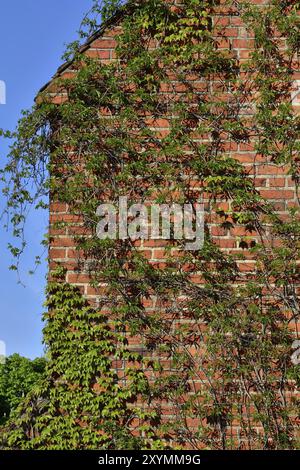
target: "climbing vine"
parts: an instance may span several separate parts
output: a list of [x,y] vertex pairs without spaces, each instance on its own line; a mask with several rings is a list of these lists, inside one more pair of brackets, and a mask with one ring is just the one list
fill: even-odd
[[[95,448],[116,449],[148,448],[149,435],[152,439],[150,444],[159,449],[162,445],[151,430],[151,423],[157,419],[155,410],[147,413],[133,405],[140,394],[146,394],[148,386],[140,366],[139,355],[131,352],[127,349],[123,336],[119,333],[120,325],[108,325],[107,318],[89,306],[76,287],[65,284],[62,279],[64,273],[62,269],[57,269],[53,274],[53,281],[48,284],[46,305],[49,311],[45,314],[46,326],[44,332],[45,339],[49,345],[49,361],[47,369],[47,380],[35,387],[12,417],[12,424],[7,436],[3,435],[7,445],[12,448],[37,449],[91,449]],[[138,439],[134,433],[134,419],[143,422],[144,439]],[[118,377],[113,368],[122,361],[126,361],[127,366],[122,372],[122,377]]]
[[[11,137],[15,138],[3,176],[6,181],[7,211],[20,244],[10,248],[18,260],[24,248],[23,226],[28,205],[44,207],[46,195],[59,203],[67,203],[71,215],[79,219],[82,232],[73,236],[78,248],[78,269],[89,273],[91,287],[100,291],[98,306],[89,306],[77,289],[65,282],[68,266],[51,266],[44,337],[49,351],[48,380],[23,403],[3,438],[3,446],[14,448],[153,448],[181,446],[216,449],[243,448],[285,449],[298,447],[297,428],[299,369],[291,361],[292,345],[299,314],[299,236],[300,232],[298,186],[299,178],[299,115],[294,111],[290,97],[299,54],[299,2],[273,0],[262,6],[251,2],[186,0],[179,5],[159,0],[140,1],[122,5],[118,2],[95,3],[92,15],[104,14],[106,28],[121,20],[122,30],[117,39],[117,59],[107,64],[87,56],[76,42],[70,50],[74,75],[70,78],[58,78],[38,98],[36,106],[21,119],[18,130]],[[125,194],[131,202],[195,203],[202,198],[206,211],[205,240],[201,250],[186,252],[179,241],[169,240],[161,264],[146,259],[143,246],[131,240],[101,240],[96,237],[97,211],[100,202],[116,202]],[[248,145],[258,162],[284,168],[293,182],[296,196],[293,208],[280,210],[257,190],[254,176],[233,154],[238,145]],[[226,33],[221,19],[229,16],[242,19],[245,34],[253,39],[253,51],[244,62],[228,47],[221,48]],[[212,232],[216,225],[221,232],[242,233],[237,249],[222,250]],[[84,21],[83,37],[94,32],[98,22],[91,18]],[[53,231],[73,228],[74,223],[61,220],[51,227]],[[132,352],[129,346],[132,338],[139,338],[139,352]],[[55,105],[53,93],[68,98]],[[251,261],[251,270],[243,271],[247,259]],[[155,309],[146,308],[147,301],[155,302]]]

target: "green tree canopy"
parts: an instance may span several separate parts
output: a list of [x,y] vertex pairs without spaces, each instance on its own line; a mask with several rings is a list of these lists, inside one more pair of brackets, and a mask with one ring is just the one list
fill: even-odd
[[14,409],[16,409],[20,402],[39,380],[43,376],[46,363],[46,359],[42,357],[33,360],[23,357],[18,354],[14,354],[7,358],[4,364],[0,364],[0,423],[5,423]]

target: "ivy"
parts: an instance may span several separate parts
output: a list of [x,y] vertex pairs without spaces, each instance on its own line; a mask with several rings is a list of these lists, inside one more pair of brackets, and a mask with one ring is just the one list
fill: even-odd
[[[57,270],[54,274],[54,280],[48,284],[46,305],[49,309],[45,316],[46,326],[44,330],[44,339],[47,346],[52,345],[48,350],[48,359],[46,371],[47,379],[37,385],[16,411],[8,432],[3,438],[8,446],[26,449],[64,449],[69,450],[91,448],[116,449],[134,449],[148,446],[147,431],[144,439],[136,438],[130,424],[139,416],[144,423],[145,430],[156,417],[155,410],[142,414],[140,409],[135,407],[134,403],[140,394],[145,394],[148,387],[139,355],[129,351],[121,333],[113,332],[114,324],[108,324],[108,319],[89,306],[76,287],[71,286],[60,280],[63,270]],[[128,365],[120,378],[114,369],[113,361],[125,361]],[[159,442],[152,434],[158,448]]]

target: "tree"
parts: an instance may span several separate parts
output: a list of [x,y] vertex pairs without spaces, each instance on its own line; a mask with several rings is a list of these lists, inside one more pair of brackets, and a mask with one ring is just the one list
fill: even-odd
[[[78,290],[66,283],[65,275],[48,287],[48,311],[44,335],[50,354],[46,384],[40,394],[48,403],[45,411],[26,415],[27,397],[19,411],[18,425],[6,437],[6,448],[122,448],[129,445],[142,447],[160,445],[159,436],[172,445],[187,445],[193,448],[293,448],[297,447],[295,418],[299,401],[294,393],[299,382],[299,372],[291,361],[293,337],[291,326],[299,320],[298,290],[299,286],[299,140],[300,118],[294,111],[291,100],[296,58],[299,53],[299,2],[272,0],[265,5],[244,1],[222,2],[221,11],[226,7],[241,23],[255,44],[248,60],[241,62],[231,49],[221,47],[224,36],[223,25],[210,20],[220,13],[218,1],[184,0],[179,7],[162,0],[128,2],[129,14],[124,14],[116,53],[119,60],[103,64],[75,49],[73,60],[74,76],[51,83],[59,95],[66,94],[69,99],[58,105],[45,93],[40,96],[34,108],[21,120],[4,174],[7,180],[8,214],[21,245],[9,248],[18,259],[24,247],[23,228],[28,205],[42,206],[49,191],[53,200],[67,205],[73,217],[80,215],[84,234],[74,236],[85,268],[90,270],[91,286],[104,290],[98,311],[87,305]],[[115,201],[125,193],[134,202],[193,203],[203,196],[207,207],[205,243],[197,252],[183,251],[180,241],[170,240],[164,263],[152,263],[131,240],[99,240],[96,235],[97,218],[96,210],[100,202]],[[230,149],[250,145],[260,163],[285,168],[295,187],[295,206],[289,211],[281,211],[257,189],[252,175]],[[246,233],[234,251],[222,250],[213,238],[212,223],[222,229]],[[142,354],[130,355],[125,342],[137,334],[141,337]],[[113,359],[133,366],[125,369],[128,380],[113,373]],[[72,230],[72,222],[64,221],[53,228]],[[174,419],[164,420],[163,408],[166,404]],[[137,435],[131,435],[134,418],[139,418]],[[158,134],[156,122],[161,122],[168,131]],[[155,308],[146,310],[145,303],[154,298]],[[162,357],[162,366],[151,359]],[[33,194],[32,178],[37,188]],[[123,433],[119,440],[120,425]]]
[[10,355],[3,364],[0,364],[0,423],[3,424],[7,421],[12,412],[16,409],[22,400],[34,387],[44,375],[46,364],[46,359],[42,357],[33,360],[23,357],[18,354]]

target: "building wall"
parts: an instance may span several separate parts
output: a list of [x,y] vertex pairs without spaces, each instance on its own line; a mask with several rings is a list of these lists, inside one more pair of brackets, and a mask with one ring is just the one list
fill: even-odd
[[[51,268],[59,264],[67,268],[66,281],[79,287],[81,291],[92,304],[97,306],[101,305],[106,291],[106,285],[102,284],[96,288],[89,285],[90,278],[81,257],[82,253],[77,251],[74,236],[86,233],[83,227],[81,218],[70,214],[68,205],[52,201],[50,208],[50,227],[51,241],[49,255]],[[272,163],[256,153],[255,148],[255,141],[240,143],[228,140],[225,149],[231,156],[243,164],[249,174],[254,179],[256,187],[262,196],[273,203],[279,213],[283,215],[287,213],[288,209],[298,205],[294,181],[288,173],[289,168]],[[258,239],[258,234],[254,232],[247,232],[244,227],[235,225],[226,229],[220,226],[220,219],[211,207],[207,198],[206,203],[208,225],[213,241],[227,253],[242,253],[247,258],[238,262],[241,275],[241,279],[248,279],[255,270],[255,261],[252,255],[241,243],[244,236],[252,240]],[[247,31],[240,17],[229,11],[221,8],[213,21],[223,29],[219,39],[219,49],[228,51],[243,64],[249,58],[254,46],[254,39]],[[102,36],[94,40],[88,47],[85,53],[90,57],[97,58],[104,64],[116,60],[116,36],[121,32],[121,25],[108,28]],[[167,255],[165,248],[166,243],[159,240],[149,240],[136,243],[148,261],[159,269],[164,269]],[[165,300],[161,300],[155,296],[150,296],[144,299],[144,310],[150,314],[158,310],[163,310]],[[149,123],[149,127],[157,129],[157,136],[167,135],[169,128],[168,120],[163,116]],[[219,85],[213,82],[208,83],[200,77],[196,78],[192,84],[202,91],[212,90]],[[59,104],[67,98],[63,93],[59,95],[50,85],[48,93],[52,94],[53,101]],[[143,347],[139,338],[130,338],[132,350],[142,351]],[[72,224],[62,229],[54,229],[53,224],[59,221],[65,221]],[[217,206],[227,211],[230,207],[230,201],[218,200]],[[71,65],[60,76],[68,78],[74,73]],[[194,192],[201,187],[201,182],[196,180],[191,182]],[[172,410],[166,405],[165,410],[166,420],[172,416]],[[181,84],[175,82],[172,89],[181,94]],[[202,282],[201,278],[196,272],[191,275],[194,282]],[[295,88],[300,78],[300,73],[295,71]],[[263,5],[264,1],[256,0],[251,3]],[[168,361],[162,357],[161,362],[165,361],[165,368],[169,367]],[[110,314],[106,307],[102,307],[102,312]],[[171,253],[176,258],[177,252],[175,247]],[[169,89],[162,89],[161,93],[169,93]],[[123,364],[116,364],[116,368],[122,369]],[[299,102],[296,96],[295,105],[299,108]],[[251,114],[251,106],[244,112]],[[191,422],[191,426],[198,424]]]
[[[232,141],[228,141],[225,148],[229,155],[241,162],[255,181],[255,185],[263,197],[271,201],[275,206],[279,213],[284,214],[292,207],[297,206],[297,198],[294,181],[288,173],[289,169],[287,166],[275,164],[258,155],[255,149],[255,140],[238,144]],[[50,258],[52,262],[67,263],[68,272],[67,281],[80,287],[85,295],[90,299],[94,300],[94,291],[88,285],[88,278],[84,273],[76,274],[75,268],[79,253],[75,250],[73,236],[81,233],[81,221],[74,216],[69,214],[67,206],[53,201],[50,210],[50,225],[58,221],[74,222],[74,226],[61,230],[51,229],[52,240],[50,248]],[[219,13],[214,19],[215,24],[223,26],[223,33],[219,40],[219,49],[230,51],[232,55],[238,58],[241,65],[249,58],[254,46],[254,40],[247,31],[241,18],[225,11],[220,6]],[[88,47],[85,53],[88,57],[98,58],[104,64],[117,60],[115,49],[117,44],[116,37],[121,32],[121,25],[106,30],[101,37],[94,40]],[[244,227],[236,227],[226,230],[221,228],[217,218],[212,217],[210,221],[211,234],[216,243],[227,253],[241,251],[246,252],[240,246],[240,237],[252,235],[255,239],[255,233],[245,232]],[[151,241],[142,243],[146,258],[156,263],[161,263],[164,256],[163,247],[160,241],[149,240]],[[168,120],[163,118],[150,123],[152,128],[157,128],[158,137],[168,134]],[[295,84],[294,99],[295,109],[300,109],[300,103],[298,91],[300,76],[300,72],[295,69]],[[67,96],[50,88],[49,92],[54,102],[61,103]],[[209,86],[214,87],[213,83],[209,84],[200,78],[192,83],[205,92]],[[241,264],[241,271],[250,272],[253,262],[250,258]],[[70,65],[59,77],[68,78],[75,73]],[[228,209],[230,203],[225,203],[220,200],[220,208]],[[251,3],[260,4],[266,4],[266,0],[257,0]],[[194,181],[194,188],[198,189],[199,181]],[[174,84],[180,94],[180,84]],[[169,90],[161,90],[163,94]],[[180,1],[170,2],[180,4]]]

